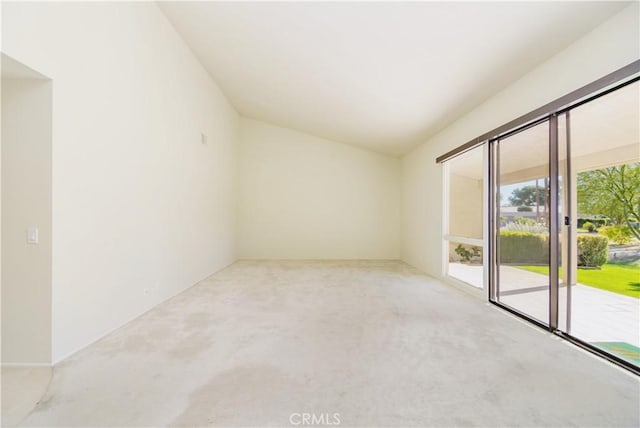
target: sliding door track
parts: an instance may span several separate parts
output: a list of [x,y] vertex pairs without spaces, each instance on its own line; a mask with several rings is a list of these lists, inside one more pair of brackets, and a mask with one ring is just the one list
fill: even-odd
[[595,346],[589,343],[579,339],[569,334],[556,329],[555,330],[540,321],[501,303],[493,300],[489,300],[490,303],[501,309],[527,321],[539,328],[551,333],[593,354],[629,371],[637,376],[640,376],[640,368],[625,360],[598,348]]

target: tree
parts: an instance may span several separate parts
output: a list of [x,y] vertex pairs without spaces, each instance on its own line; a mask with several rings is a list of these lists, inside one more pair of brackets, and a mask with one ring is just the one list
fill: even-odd
[[578,209],[582,214],[604,215],[610,218],[617,224],[626,224],[636,238],[640,239],[640,196],[640,163],[630,163],[596,170],[583,172],[578,174]]
[[543,205],[545,200],[545,187],[538,187],[538,198],[536,199],[536,185],[529,185],[518,188],[514,189],[509,197],[509,201],[512,206],[528,206]]

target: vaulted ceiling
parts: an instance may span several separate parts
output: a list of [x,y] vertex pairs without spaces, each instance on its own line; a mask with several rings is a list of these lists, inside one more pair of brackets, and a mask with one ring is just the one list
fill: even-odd
[[628,4],[620,2],[413,2],[406,3],[326,2],[239,3],[219,2],[160,2],[160,7],[239,112],[244,116],[393,155],[404,154],[551,56],[560,51]]

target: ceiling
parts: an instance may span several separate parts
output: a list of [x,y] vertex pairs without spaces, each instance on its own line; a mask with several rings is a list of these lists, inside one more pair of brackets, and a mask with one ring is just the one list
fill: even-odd
[[404,154],[552,55],[558,52],[627,5],[621,2],[428,2],[424,3],[310,2],[237,2],[160,2],[160,7],[235,107],[243,116],[392,155]]

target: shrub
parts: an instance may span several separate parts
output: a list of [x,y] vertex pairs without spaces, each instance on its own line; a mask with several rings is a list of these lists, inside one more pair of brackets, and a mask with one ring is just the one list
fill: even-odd
[[518,206],[517,208],[517,212],[532,212],[532,207],[522,205],[524,206]]
[[459,255],[462,261],[467,263],[471,262],[474,257],[479,257],[481,254],[480,247],[475,246],[471,246],[467,248],[461,244],[457,244],[459,245],[455,249],[455,253]]
[[524,264],[547,264],[549,261],[549,241],[548,234],[526,232],[520,231],[500,231],[500,253],[499,255],[501,263]]
[[603,218],[592,218],[588,219],[582,218],[579,217],[577,221],[577,227],[580,228],[584,228],[584,223],[589,222],[595,225],[598,227],[606,225],[609,221],[609,219],[605,217]]
[[578,266],[587,267],[599,267],[605,264],[608,258],[608,241],[607,237],[599,235],[580,235],[577,237],[578,245]]
[[631,231],[627,225],[616,225],[612,226],[606,226],[599,229],[600,233],[616,244],[622,245],[631,242],[633,235]]
[[519,216],[515,216],[513,220],[514,223],[524,225],[535,225],[536,223],[537,222],[533,219]]
[[582,228],[587,230],[590,232],[595,232],[596,230],[596,226],[592,223],[589,221],[587,221],[583,223]]

